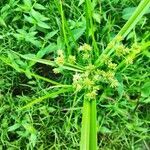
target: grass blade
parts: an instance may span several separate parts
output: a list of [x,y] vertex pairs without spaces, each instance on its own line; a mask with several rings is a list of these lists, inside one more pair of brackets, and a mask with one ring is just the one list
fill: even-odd
[[9,59],[5,57],[1,57],[0,55],[0,59],[1,61],[9,66],[10,66],[20,73],[25,73],[27,76],[27,74],[32,77],[45,81],[51,83],[55,85],[62,85],[62,84],[52,80],[44,77],[36,74],[29,71],[24,70],[20,68],[18,67],[20,66],[15,66],[11,63]]
[[119,35],[124,36],[122,37],[126,37],[128,33],[132,30],[137,23],[145,13],[145,11],[149,8],[150,4],[150,0],[142,0],[141,2],[133,14],[123,27],[118,34]]
[[33,106],[33,105],[43,101],[44,100],[49,98],[53,98],[58,96],[59,94],[67,92],[73,89],[71,88],[63,88],[57,91],[53,92],[52,92],[44,96],[38,98],[32,101],[26,105],[19,109],[20,110],[22,110]]

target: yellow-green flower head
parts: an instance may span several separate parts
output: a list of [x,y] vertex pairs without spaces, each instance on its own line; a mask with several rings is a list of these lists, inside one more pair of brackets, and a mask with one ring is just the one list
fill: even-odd
[[58,51],[57,49],[57,55],[59,56],[63,56],[64,55],[63,50],[59,49]]
[[89,75],[91,73],[87,70],[82,74],[82,78],[87,78]]
[[129,48],[125,48],[123,51],[123,53],[124,55],[129,53],[130,51],[130,49]]
[[81,80],[81,75],[77,73],[74,75],[73,76],[73,82],[79,82],[77,81]]
[[126,59],[125,61],[127,65],[128,64],[129,66],[129,64],[133,64],[134,56],[133,55],[129,55]]
[[117,64],[111,62],[109,63],[108,64],[108,68],[113,69],[113,70],[116,69]]
[[65,63],[64,58],[63,56],[58,56],[60,57],[56,57],[55,62],[55,63],[59,65],[63,65]]
[[132,47],[131,48],[133,52],[134,50],[135,54],[136,54],[140,53],[141,49],[141,47],[137,44],[136,43],[132,45]]
[[94,83],[92,80],[87,77],[88,78],[83,79],[83,84],[85,87],[86,88],[91,89],[93,87]]
[[59,68],[55,68],[54,67],[53,72],[56,74],[60,73],[60,69]]
[[69,63],[74,64],[76,60],[76,57],[72,55],[69,55],[68,60]]
[[96,98],[97,92],[98,91],[94,90],[86,94],[87,99],[92,100]]
[[75,87],[76,92],[77,92],[81,91],[83,87],[79,84],[76,84]]
[[117,88],[119,84],[117,80],[115,79],[114,79],[110,81],[110,87],[115,88],[116,86]]
[[93,80],[95,81],[99,81],[100,79],[100,75],[96,74],[93,76]]
[[103,55],[103,59],[105,64],[107,64],[107,63],[110,59],[110,57],[108,55],[104,54]]
[[121,44],[122,45],[118,45],[116,48],[116,55],[118,56],[122,56],[123,54],[123,52],[125,48],[125,46]]
[[95,69],[95,66],[91,64],[89,64],[89,65],[85,67],[87,71],[91,71]]
[[86,60],[87,60],[91,57],[90,56],[88,53],[84,53],[83,55],[83,59]]
[[115,73],[111,71],[107,71],[109,72],[106,72],[104,76],[106,79],[106,80],[110,81],[114,79],[114,77]]
[[93,50],[92,49],[92,47],[88,44],[85,43],[77,49],[80,51],[84,51],[85,52]]

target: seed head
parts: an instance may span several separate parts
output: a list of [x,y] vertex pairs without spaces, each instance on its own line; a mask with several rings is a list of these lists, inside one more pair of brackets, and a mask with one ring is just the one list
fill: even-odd
[[113,88],[118,86],[119,84],[117,80],[115,79],[114,79],[109,82],[111,83],[110,86],[111,87]]
[[77,73],[74,75],[73,76],[73,82],[77,82],[81,79],[81,75]]
[[59,74],[60,73],[60,69],[58,68],[54,68],[53,71],[55,74]]
[[85,43],[77,49],[80,51],[85,51],[83,52],[90,51],[92,50],[92,47],[88,44]]
[[86,94],[87,99],[92,100],[96,98],[97,92],[98,91],[94,90]]
[[127,57],[126,60],[125,60],[127,65],[132,64],[133,64],[134,57],[131,55]]
[[63,50],[59,49],[58,51],[57,49],[57,55],[59,56],[63,56],[64,55]]
[[62,56],[60,56],[55,59],[56,64],[61,65],[65,64],[64,63],[64,57]]
[[108,68],[113,69],[113,70],[116,69],[117,64],[111,62],[109,63],[108,64]]
[[76,60],[75,56],[71,55],[69,55],[68,61],[70,62],[68,63],[74,64]]

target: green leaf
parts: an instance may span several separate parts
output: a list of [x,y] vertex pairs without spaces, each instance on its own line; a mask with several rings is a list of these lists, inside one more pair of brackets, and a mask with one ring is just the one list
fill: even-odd
[[93,16],[94,20],[98,23],[100,23],[101,15],[98,13],[94,13]]
[[7,27],[7,26],[3,18],[1,16],[0,19],[0,26],[2,26]]
[[57,50],[58,48],[56,44],[55,43],[51,43],[51,44],[46,47],[45,47],[38,51],[37,55],[36,53],[37,58],[41,58],[45,55],[53,52]]
[[[128,20],[132,15],[134,11],[135,11],[137,7],[127,7],[129,8],[125,8],[122,13],[122,17],[124,20]],[[146,14],[150,13],[150,9],[147,10],[147,12],[146,10],[144,14]]]
[[104,126],[99,129],[102,134],[106,134],[111,133],[111,130]]
[[22,124],[23,126],[26,130],[28,132],[32,134],[35,134],[36,133],[36,129],[33,127],[34,126],[28,123],[24,123]]
[[80,28],[72,30],[72,34],[75,40],[79,39],[83,34],[85,32],[86,28],[85,27],[81,27],[83,28]]
[[127,7],[129,8],[125,8],[122,13],[122,17],[124,20],[128,20],[132,15],[136,8],[137,7]]
[[144,97],[149,97],[150,95],[150,81],[148,82],[146,82],[143,86],[141,90],[141,96]]
[[37,11],[36,12],[33,8],[30,13],[32,17],[36,20],[38,21],[36,22],[40,22],[49,20],[50,19],[46,17]]
[[45,29],[49,29],[50,27],[48,24],[41,21],[37,23],[38,26]]
[[121,73],[117,73],[116,76],[117,79],[119,83],[117,90],[119,95],[119,99],[121,99],[123,95],[124,91],[123,80]]
[[96,100],[91,100],[90,109],[90,136],[89,134],[90,137],[89,150],[97,150],[97,118],[96,113],[97,115],[96,106]]
[[58,30],[54,30],[56,31],[49,32],[45,37],[46,40],[49,40],[50,39],[58,33]]
[[20,127],[21,125],[22,124],[17,124],[19,123],[15,124],[9,127],[8,129],[9,133],[10,131],[14,131]]
[[0,37],[0,39],[3,39],[4,38],[1,34]]
[[29,140],[33,147],[35,147],[37,139],[37,134],[31,134],[30,138],[29,139]]
[[90,104],[89,100],[85,99],[84,100],[82,114],[82,124],[81,133],[81,137],[80,150],[90,150],[89,147],[90,139],[90,135],[89,137],[90,133]]
[[33,18],[29,16],[25,15],[24,14],[25,21],[26,21],[32,24],[37,24],[37,21]]
[[97,128],[96,119],[97,121],[96,116],[96,100],[92,100],[90,101],[85,98],[84,100],[83,107],[82,116],[82,120],[81,137],[80,150],[97,150]]
[[32,6],[31,0],[23,0],[25,6],[29,8],[33,7]]
[[10,7],[7,3],[5,6],[4,5],[0,11],[3,15],[4,12],[9,12],[7,11],[11,8]]
[[46,9],[44,6],[38,3],[37,2],[34,6],[35,9],[44,10]]
[[141,101],[142,102],[147,104],[150,103],[150,97],[147,98]]
[[86,0],[79,0],[79,2],[78,6],[82,5],[85,1]]

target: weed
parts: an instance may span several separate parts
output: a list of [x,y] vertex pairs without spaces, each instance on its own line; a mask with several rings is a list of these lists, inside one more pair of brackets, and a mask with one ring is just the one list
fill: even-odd
[[[102,1],[80,0],[78,4],[77,1],[61,1],[54,0],[50,3],[46,1],[40,2],[41,1],[24,0],[23,2],[11,0],[8,2],[1,1],[0,22],[0,51],[1,57],[0,72],[1,76],[0,85],[1,86],[0,95],[1,140],[0,149],[78,149],[85,150],[108,149],[149,149],[149,126],[150,122],[148,104],[149,106],[149,74],[147,70],[149,69],[149,54],[148,50],[150,45],[148,27],[148,17],[150,2],[149,0],[142,0],[137,7],[138,2],[125,0],[121,2],[117,0],[109,1],[111,0]],[[121,19],[127,20],[124,26]],[[38,74],[38,69],[42,69],[42,73]],[[43,64],[40,66],[35,64]],[[49,65],[49,69],[45,67]],[[27,76],[22,76],[23,73]],[[134,7],[127,7],[130,5]]]

